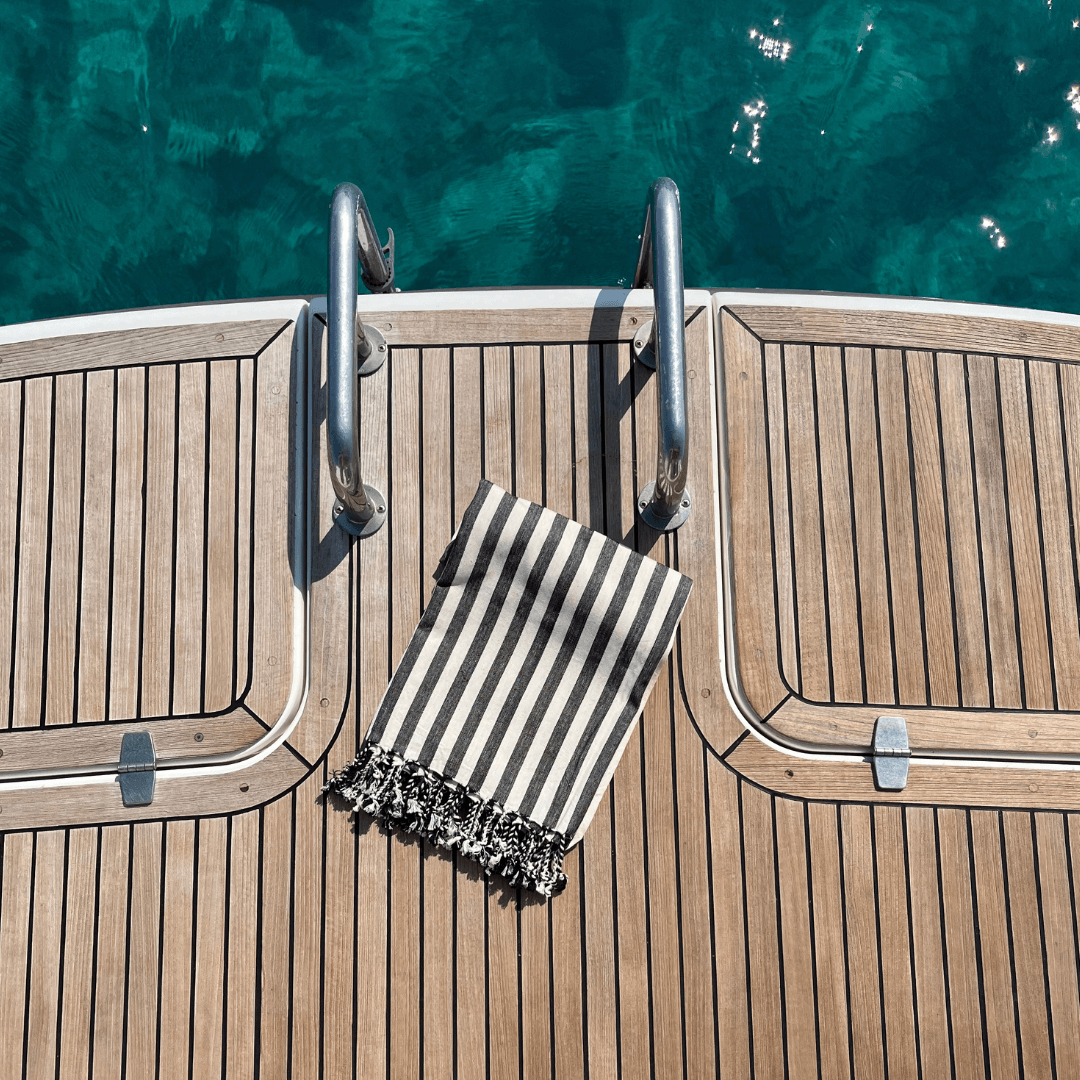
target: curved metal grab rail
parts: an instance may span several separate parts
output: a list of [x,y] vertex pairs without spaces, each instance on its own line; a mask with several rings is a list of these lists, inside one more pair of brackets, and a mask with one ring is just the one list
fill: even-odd
[[639,360],[657,369],[658,427],[657,476],[641,491],[637,507],[645,523],[662,532],[676,529],[688,519],[693,501],[687,485],[687,426],[684,300],[681,218],[678,187],[671,178],[661,177],[651,184],[633,288],[652,287],[654,294],[654,315],[651,341],[644,326],[633,346]]
[[357,257],[363,265],[362,280],[372,292],[388,292],[393,290],[393,231],[385,248],[380,243],[364,197],[356,185],[344,183],[335,188],[330,209],[327,308],[328,340],[327,412],[327,446],[331,478],[337,498],[335,514],[337,524],[353,535],[363,537],[376,533],[385,520],[386,500],[376,489],[363,483],[360,467],[357,376],[371,374],[381,366],[388,352],[386,342],[375,328],[362,324],[357,317]]

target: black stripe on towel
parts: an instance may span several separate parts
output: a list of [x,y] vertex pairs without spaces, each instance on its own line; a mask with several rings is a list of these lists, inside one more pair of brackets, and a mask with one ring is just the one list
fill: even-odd
[[[450,586],[439,584],[433,592],[433,600],[425,610],[380,706],[367,738],[375,742],[381,738],[394,712],[400,696],[421,656],[451,591]],[[458,608],[454,613],[454,622],[457,627],[466,618],[482,586],[485,572],[496,553],[499,540],[516,502],[512,496],[504,493],[483,539],[474,569],[458,601]],[[454,549],[444,569],[443,580],[453,581],[487,493],[493,485],[483,482],[469,509],[477,508],[470,521],[468,512],[453,543]],[[457,633],[450,633],[439,643],[437,653],[425,673],[424,685],[431,687],[428,678],[432,670],[441,670],[446,664],[457,638]],[[396,732],[399,720],[393,726]]]
[[[529,717],[512,751],[500,765],[502,775],[494,797],[506,799],[519,775],[542,720],[553,709],[558,710],[559,716],[547,740],[539,764],[546,777],[567,729],[573,722],[582,698],[599,674],[599,663],[613,635],[615,628],[635,590],[643,561],[637,557],[626,561],[611,600],[599,625],[595,627],[587,655],[572,690],[564,695],[563,701],[556,700],[556,695],[582,636],[580,625],[577,633],[568,634],[535,708]],[[528,814],[534,801],[533,788],[537,775],[535,771],[521,809]],[[574,615],[577,621],[580,611]]]
[[[489,745],[498,746],[513,721],[517,708],[529,686],[548,673],[534,710],[542,710],[556,687],[574,646],[579,638],[605,580],[616,546],[604,547],[573,615],[553,664],[541,666],[554,624],[566,606],[556,596],[552,603],[559,602],[558,611],[545,613],[552,616],[550,628],[542,626],[533,647],[518,673],[513,689],[503,709],[496,719],[478,763],[469,779],[470,786],[480,787],[488,770],[484,763],[484,755]],[[447,765],[453,770],[459,768],[465,752],[471,744],[478,725],[478,720],[459,735]],[[478,702],[473,713],[482,713],[487,702]],[[495,754],[492,749],[488,760]]]
[[[558,545],[571,523],[559,516],[559,525],[552,535],[558,537],[550,552],[542,552],[535,571],[527,583],[525,594],[488,673],[462,725],[444,769],[453,772],[455,762],[470,742],[493,694],[503,677],[539,597],[538,592]],[[552,590],[552,597],[540,622],[540,629],[534,631],[532,645],[522,664],[522,673],[530,669],[533,657],[546,641],[560,608],[557,598],[563,596],[580,564],[589,539],[579,529],[579,534]],[[447,730],[447,725],[432,728],[418,758],[420,762],[430,764]],[[526,677],[524,684],[514,683],[501,712],[509,717],[516,708],[520,693],[528,681]],[[455,699],[447,702],[447,721],[460,702]]]
[[[584,785],[566,829],[566,835],[573,836],[580,825],[604,776],[617,762],[616,755],[630,727],[644,705],[644,696],[658,667],[670,650],[681,612],[690,593],[690,581],[685,578],[679,583],[676,604],[669,612],[663,626],[657,635],[651,654],[641,670],[625,707],[612,727],[602,750],[596,760]],[[560,782],[559,792],[546,819],[557,821],[569,798],[586,752],[594,740],[597,731],[590,729],[580,743],[574,759]]]
[[[478,630],[469,642],[465,657],[461,659],[452,684],[440,709],[441,715],[451,716],[474,671],[502,610],[529,543],[540,522],[543,508],[533,505],[527,512],[524,520],[514,535],[496,581],[488,596],[483,596],[492,583],[481,578],[477,581],[470,581],[470,589],[476,585],[465,613],[456,612],[454,617],[461,616],[457,634],[446,636],[439,654],[446,650],[447,662],[440,666],[440,674],[448,665],[449,657],[465,630],[465,625],[481,604],[485,605],[480,615]],[[432,678],[433,670],[429,669],[424,688],[408,708],[394,741],[394,752],[403,753],[437,684],[437,679]],[[494,555],[490,563],[497,561]]]
[[[622,683],[661,591],[667,569],[654,563],[654,569],[627,636],[610,670],[596,706],[591,713],[579,714],[582,700],[595,681],[604,677],[599,663],[611,637],[610,631],[595,640],[580,676],[545,746],[521,805],[522,811],[527,814],[533,810],[565,740],[570,737],[576,745],[570,767],[572,771],[584,752],[583,742],[591,739],[597,726],[606,716],[612,700]],[[559,784],[562,792],[565,779]]]

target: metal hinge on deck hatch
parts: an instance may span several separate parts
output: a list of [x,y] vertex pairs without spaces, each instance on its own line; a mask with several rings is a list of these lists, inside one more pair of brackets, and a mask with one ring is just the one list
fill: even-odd
[[155,785],[156,755],[151,734],[147,731],[126,733],[123,737],[119,764],[117,770],[124,807],[152,805]]
[[906,787],[909,767],[910,751],[906,721],[901,716],[881,716],[876,719],[872,747],[875,784],[879,790],[898,791]]

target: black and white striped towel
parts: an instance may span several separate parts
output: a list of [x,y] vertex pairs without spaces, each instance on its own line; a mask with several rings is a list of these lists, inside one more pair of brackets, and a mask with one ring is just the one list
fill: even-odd
[[552,896],[566,884],[561,865],[565,851],[583,835],[618,762],[672,640],[691,587],[691,580],[565,517],[482,481],[436,571],[432,598],[386,692],[355,761],[332,777],[326,786],[387,825],[405,829],[447,848],[455,847],[504,879]]

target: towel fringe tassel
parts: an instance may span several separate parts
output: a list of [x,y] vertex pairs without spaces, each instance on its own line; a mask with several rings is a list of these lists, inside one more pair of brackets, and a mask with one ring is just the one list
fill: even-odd
[[388,827],[409,831],[447,849],[457,849],[482,866],[486,878],[496,872],[511,886],[521,885],[549,897],[564,890],[567,880],[561,868],[568,841],[564,834],[543,827],[480,796],[464,786],[382,747],[365,741],[354,761],[333,774],[322,790],[336,793],[352,803],[354,810],[362,810]]

